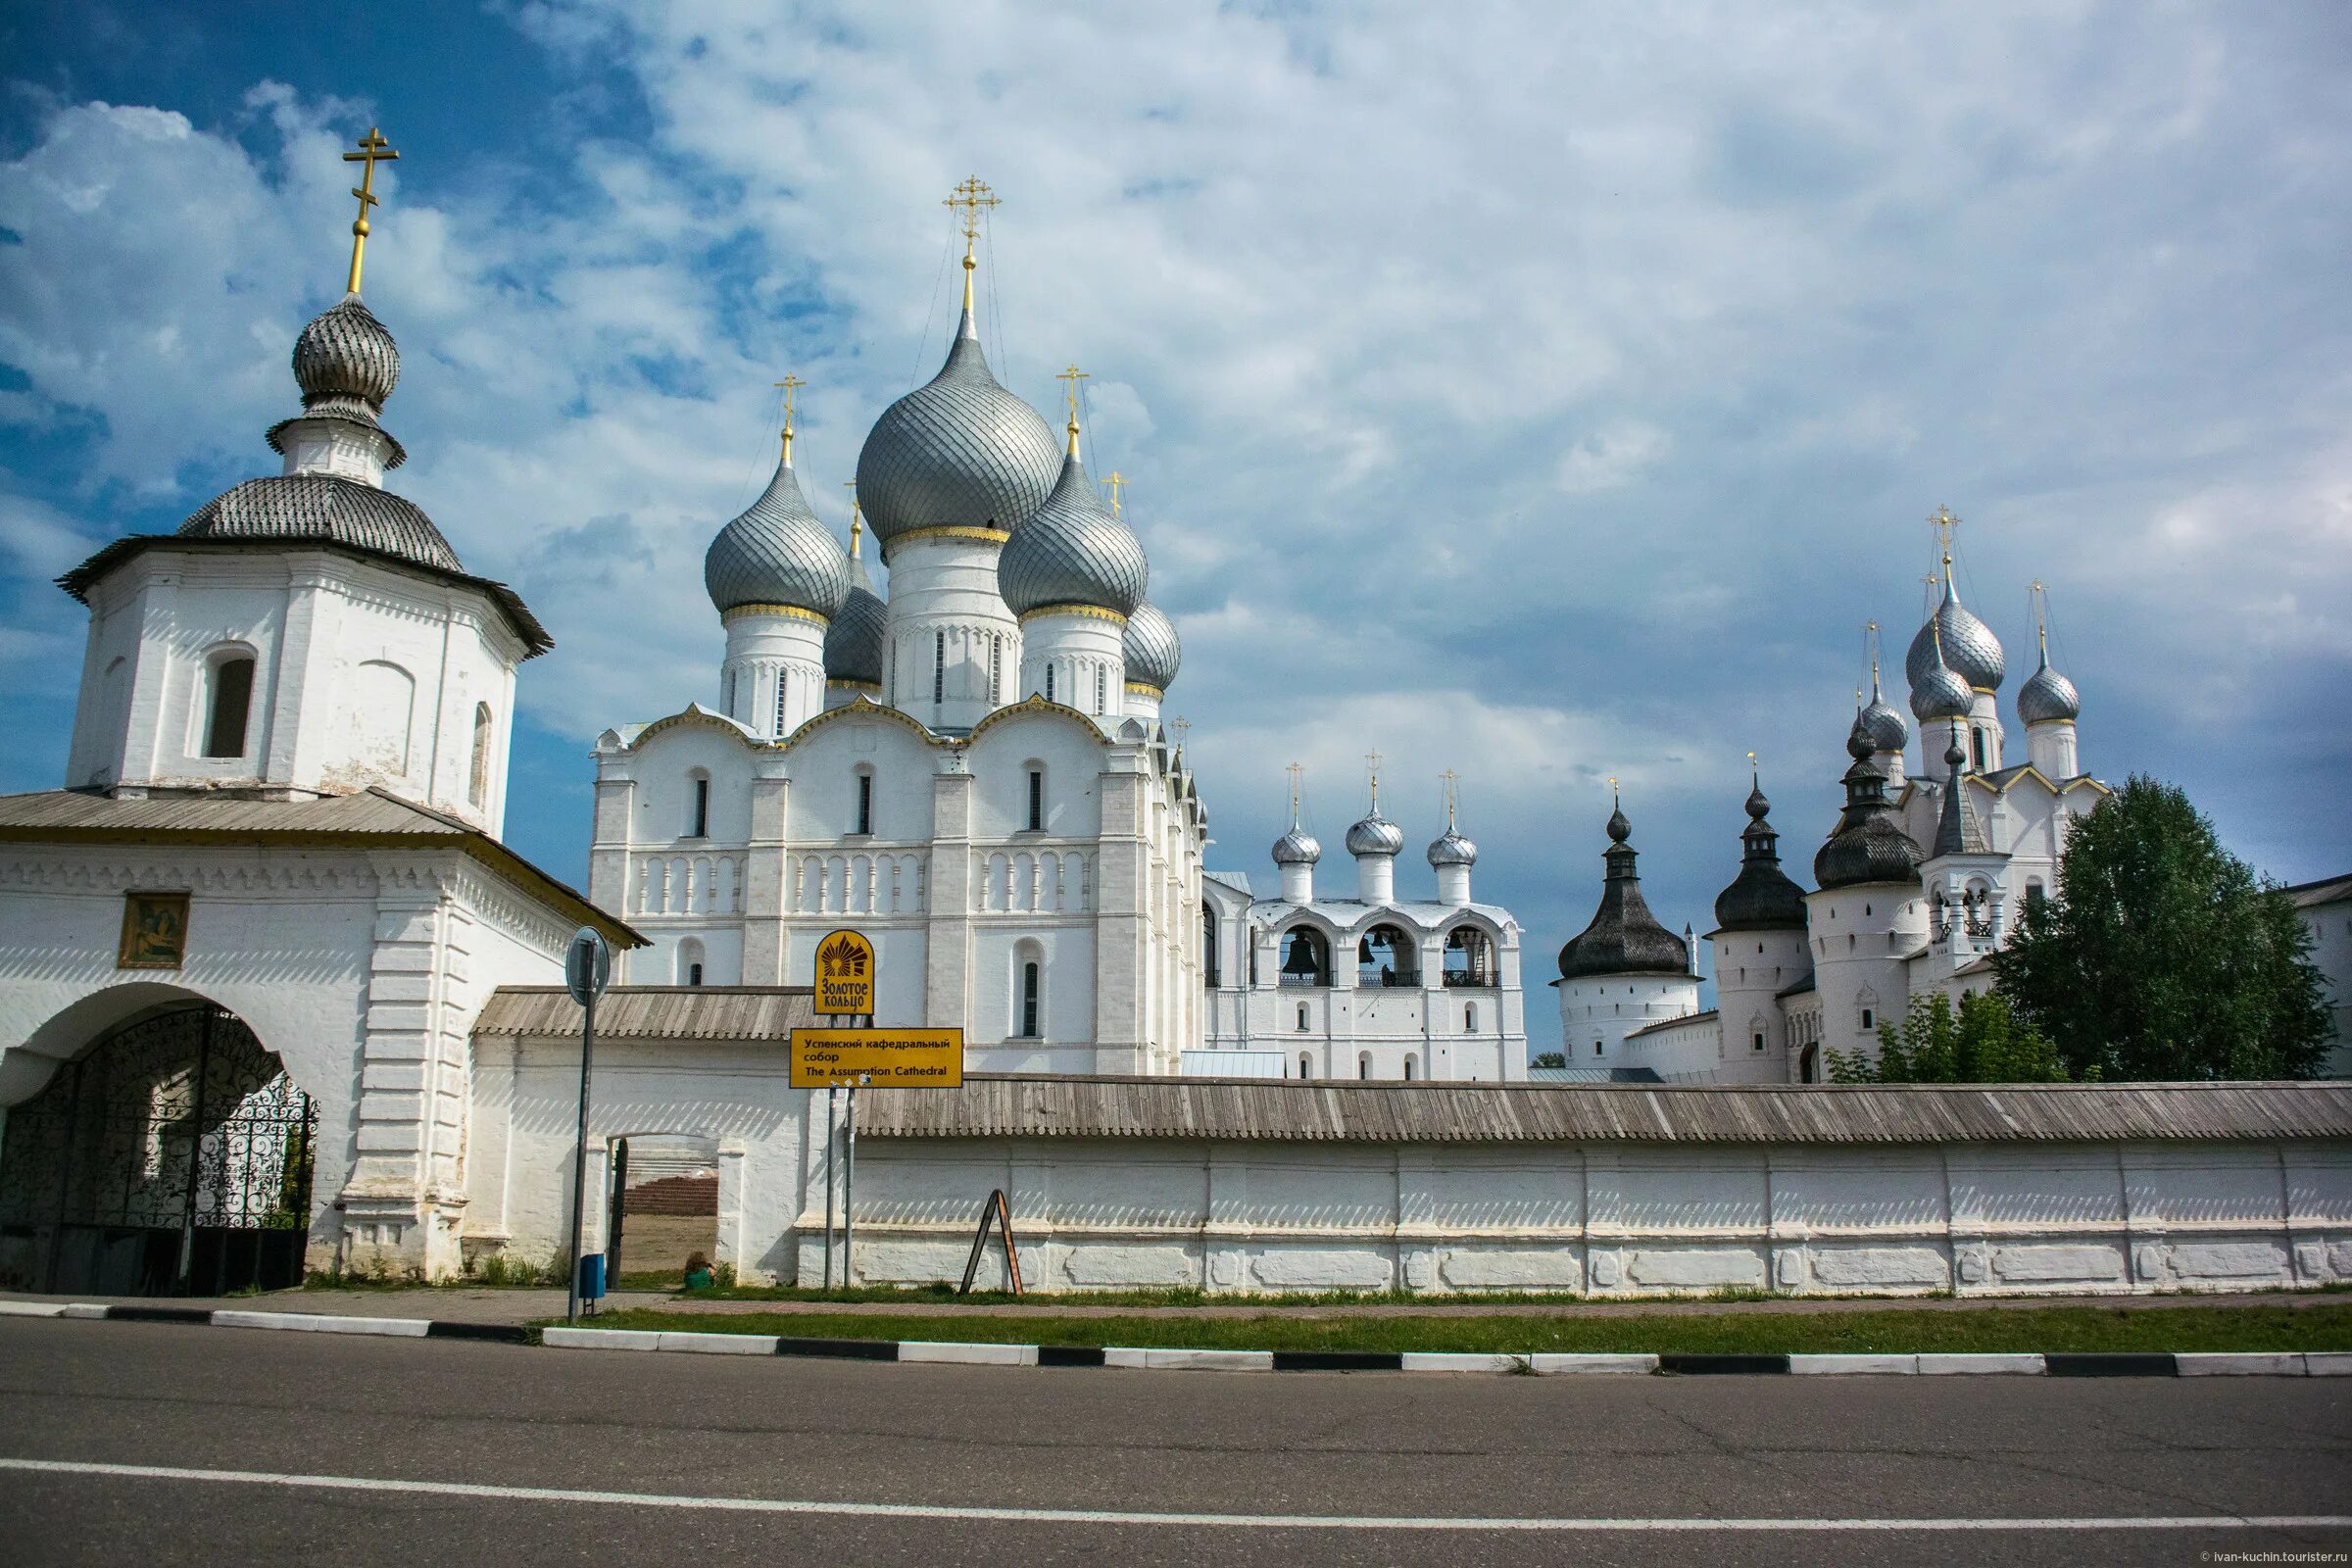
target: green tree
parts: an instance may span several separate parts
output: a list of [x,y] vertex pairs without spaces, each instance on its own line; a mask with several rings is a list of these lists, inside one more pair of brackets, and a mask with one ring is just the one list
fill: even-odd
[[1553,1051],[1542,1053],[1534,1056],[1530,1063],[1531,1067],[1540,1068],[1565,1068],[1568,1064],[1564,1052]]
[[2143,1081],[2303,1078],[2318,1072],[2331,1030],[2323,977],[2308,958],[2312,941],[2286,895],[2222,848],[2211,824],[2179,789],[2139,775],[2073,825],[2060,864],[2055,895],[2026,904],[2008,946],[1994,957],[1999,986],[2021,1020],[2051,1038],[2073,1076]]
[[2018,1020],[2005,998],[1995,992],[1964,995],[1956,1010],[1943,993],[1912,995],[1902,1020],[1887,1019],[1880,1028],[1881,1049],[1875,1059],[1864,1053],[1828,1053],[1830,1079],[1836,1083],[2019,1083],[2067,1081],[2071,1074],[2050,1040]]

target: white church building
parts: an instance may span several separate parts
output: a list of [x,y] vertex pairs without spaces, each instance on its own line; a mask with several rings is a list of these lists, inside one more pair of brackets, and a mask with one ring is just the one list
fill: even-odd
[[[1920,766],[1907,765],[1911,725],[1884,696],[1874,655],[1868,702],[1859,705],[1847,739],[1846,805],[1813,861],[1815,889],[1805,893],[1779,868],[1778,839],[1760,784],[1749,793],[1740,872],[1717,899],[1710,942],[1717,1006],[1698,1009],[1699,978],[1685,962],[1679,975],[1658,947],[1647,969],[1569,978],[1571,953],[1562,953],[1562,1019],[1572,1065],[1604,1065],[1671,1081],[1810,1083],[1827,1078],[1826,1053],[1876,1054],[1882,1023],[1901,1018],[1911,997],[1939,991],[1952,999],[1992,986],[1991,956],[2006,941],[2022,906],[2054,886],[2069,827],[2110,792],[2080,764],[2078,690],[2049,661],[2046,613],[2036,593],[2037,662],[2014,701],[2027,754],[2014,761],[1996,697],[2006,674],[2005,651],[1992,630],[1961,602],[1953,571],[1948,513],[1935,518],[1944,543],[1936,601],[1905,656],[1910,710],[1920,728]],[[1592,985],[1641,987],[1656,1014],[1613,1037],[1568,1012]],[[1576,1050],[1580,1039],[1598,1045],[1589,1063]]]

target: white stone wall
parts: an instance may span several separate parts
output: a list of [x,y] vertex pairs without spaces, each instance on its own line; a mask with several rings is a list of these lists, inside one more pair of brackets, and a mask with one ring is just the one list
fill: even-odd
[[1563,1050],[1570,1068],[1607,1068],[1647,1065],[1629,1053],[1627,1037],[1638,1029],[1698,1012],[1699,982],[1696,976],[1625,974],[1582,976],[1555,982],[1561,1018]]
[[[125,562],[94,588],[66,786],[140,790],[239,785],[297,795],[339,794],[375,784],[498,834],[503,826],[515,670],[525,651],[486,593],[416,572],[321,551],[288,548],[249,552],[152,548]],[[212,669],[236,657],[251,657],[256,666],[242,757],[218,759],[204,756]],[[480,798],[474,792],[477,708],[489,710]]]
[[[1603,1297],[1705,1292],[1733,1285],[1800,1294],[2019,1294],[2253,1290],[2352,1280],[2352,1141],[1876,1146],[1352,1144],[1235,1140],[864,1139],[857,1152],[858,1282],[921,1285],[959,1276],[981,1201],[998,1187],[1008,1193],[1030,1288],[1064,1291],[1184,1286],[1233,1294],[1300,1290],[1555,1290]],[[817,1278],[825,1199],[823,1094],[789,1089],[783,1055],[766,1044],[602,1040],[591,1114],[592,1193],[612,1139],[656,1131],[712,1139],[722,1151],[720,1256],[751,1279]],[[577,1041],[478,1039],[468,1241],[543,1261],[563,1247],[566,1222]],[[601,1203],[590,1212],[590,1249],[601,1247]]]

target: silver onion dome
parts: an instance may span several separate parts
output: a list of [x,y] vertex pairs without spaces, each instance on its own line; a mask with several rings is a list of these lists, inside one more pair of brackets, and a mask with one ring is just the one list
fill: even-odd
[[1059,480],[1045,501],[1017,527],[998,558],[998,584],[1007,606],[1016,615],[1058,606],[1090,606],[1129,616],[1144,600],[1148,573],[1144,553],[1133,533],[1100,504],[1094,484],[1074,453],[1064,460]]
[[1318,841],[1298,826],[1295,825],[1273,844],[1271,855],[1277,865],[1313,864],[1319,861],[1322,852]]
[[1352,824],[1346,835],[1346,848],[1350,857],[1394,856],[1400,852],[1403,840],[1401,828],[1380,816],[1375,807],[1368,815]]
[[[1925,678],[1936,661],[1936,645],[1940,644],[1941,660],[1970,689],[1995,691],[2004,679],[2005,665],[2002,647],[1987,625],[1960,603],[1948,566],[1944,574],[1943,596],[1935,613],[1921,626],[1906,654],[1906,678],[1915,689]],[[1919,712],[1915,696],[1912,710]]]
[[1450,865],[1470,866],[1475,864],[1478,855],[1476,844],[1450,827],[1429,845],[1426,854],[1428,861],[1433,868]]
[[860,452],[856,474],[858,499],[885,551],[893,539],[923,529],[956,525],[1011,531],[1037,509],[1054,488],[1061,460],[1059,445],[1036,411],[996,382],[966,315],[942,369],[929,383],[893,403],[873,425]]
[[847,556],[808,505],[788,460],[782,461],[765,491],[742,514],[721,529],[708,550],[705,563],[705,585],[714,607],[722,612],[747,605],[787,605],[830,619],[839,612],[851,587]]
[[1874,690],[1871,700],[1859,712],[1856,722],[1870,741],[1875,752],[1901,752],[1907,747],[1910,727],[1899,711]]
[[849,589],[838,613],[831,618],[822,650],[827,680],[849,681],[881,686],[888,612],[861,561],[854,555],[848,560]]
[[1931,621],[1929,629],[1929,662],[1912,676],[1910,704],[1914,715],[1924,723],[1963,718],[1968,715],[1973,699],[1970,683],[1942,658],[1936,622]]
[[1147,600],[1137,605],[1129,616],[1122,636],[1127,680],[1164,693],[1173,682],[1181,665],[1181,646],[1175,627],[1160,608]]
[[299,336],[292,352],[292,367],[308,407],[329,399],[347,399],[367,404],[371,412],[379,412],[398,382],[401,363],[395,339],[354,293],[310,321]]
[[2052,721],[2072,721],[2080,717],[2080,695],[2072,682],[2048,663],[2045,654],[2037,669],[2020,688],[2017,699],[2017,710],[2022,720],[2028,725]]

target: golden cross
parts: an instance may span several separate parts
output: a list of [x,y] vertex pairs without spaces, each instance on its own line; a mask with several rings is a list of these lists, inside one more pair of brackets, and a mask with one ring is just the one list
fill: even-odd
[[770,385],[784,391],[782,438],[784,462],[789,465],[792,439],[794,432],[793,419],[795,409],[795,393],[807,383],[788,372],[787,377]]
[[858,558],[862,532],[862,519],[856,494],[856,480],[844,481],[844,487],[852,492],[851,538],[850,554],[853,560]]
[[1066,397],[1069,413],[1066,429],[1068,455],[1073,458],[1078,456],[1079,418],[1079,381],[1090,376],[1073,364],[1054,377],[1067,383]]
[[1180,752],[1191,725],[1190,720],[1180,713],[1170,720],[1168,727],[1175,732]]
[[397,160],[400,156],[381,135],[380,128],[371,126],[369,133],[358,141],[359,151],[342,153],[343,161],[363,163],[363,184],[350,192],[361,203],[353,227],[354,242],[346,292],[355,295],[360,293],[365,242],[371,229],[368,217],[368,209],[381,203],[372,193],[373,169],[378,162]]
[[1952,531],[1960,519],[1950,514],[1947,506],[1939,505],[1937,512],[1928,519],[1936,531],[1942,562],[1948,570],[1951,560],[1951,543]]
[[1443,781],[1446,810],[1446,824],[1449,831],[1455,826],[1455,786],[1458,780],[1458,774],[1450,768],[1439,775]]
[[1287,764],[1285,771],[1290,775],[1293,821],[1294,829],[1298,825],[1302,765],[1296,761]]
[[951,197],[943,201],[943,205],[961,210],[960,222],[967,240],[966,266],[970,265],[971,247],[976,238],[979,216],[982,211],[1001,205],[1001,199],[995,195],[992,188],[975,176],[970,176],[956,186]]
[[1379,780],[1379,768],[1383,756],[1375,750],[1366,754],[1370,779],[1371,808],[1373,814],[1377,815],[1377,800]]
[[1127,483],[1120,472],[1114,469],[1104,481],[1110,493],[1111,509],[1114,518],[1121,517],[1121,491]]

